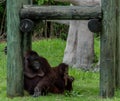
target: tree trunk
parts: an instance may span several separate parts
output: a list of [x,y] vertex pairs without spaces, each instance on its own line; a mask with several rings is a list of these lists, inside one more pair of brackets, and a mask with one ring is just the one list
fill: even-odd
[[88,21],[83,21],[83,20],[81,21],[71,21],[70,23],[69,34],[67,39],[67,43],[64,56],[63,61],[64,62],[70,65],[71,66],[79,68],[83,68],[87,69],[87,68],[91,67],[91,65],[93,61],[94,54],[94,50],[92,49],[94,49],[93,38],[93,33],[89,31],[88,27],[87,26]]
[[[87,26],[88,22],[87,20],[81,20],[79,21],[71,21],[70,24],[68,36],[67,41],[66,47],[64,55],[63,62],[68,64],[73,67],[78,68],[80,68],[89,69],[92,65],[94,57],[94,36],[92,32],[90,32]],[[74,4],[85,6],[83,5],[95,5],[100,4],[100,0],[60,0],[63,1],[68,1]]]

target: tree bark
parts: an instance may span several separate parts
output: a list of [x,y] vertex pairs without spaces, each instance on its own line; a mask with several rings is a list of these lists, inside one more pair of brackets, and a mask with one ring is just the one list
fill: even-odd
[[[64,54],[63,62],[64,62],[68,64],[73,67],[78,68],[80,68],[89,69],[92,65],[94,57],[94,39],[93,41],[94,36],[92,32],[90,32],[87,26],[88,22],[88,20],[82,20],[78,21],[71,21],[70,23],[69,32],[67,40],[67,42]],[[100,4],[100,1],[98,0],[60,0],[63,1],[68,1],[74,4],[80,5],[85,6],[83,5],[91,6]]]
[[[88,27],[87,26],[88,21],[71,21],[70,24],[69,30],[69,34],[67,39],[67,43],[64,55],[63,62],[67,63],[68,64],[73,67],[88,69],[90,66],[91,68],[91,64],[93,63],[94,54],[94,52],[93,48],[94,50],[93,37],[93,33],[89,31]],[[79,29],[81,30],[78,30]]]

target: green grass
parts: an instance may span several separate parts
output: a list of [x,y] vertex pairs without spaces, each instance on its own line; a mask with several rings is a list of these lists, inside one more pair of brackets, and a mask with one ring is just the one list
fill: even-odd
[[100,37],[96,37],[95,39],[94,37],[94,44],[95,42],[94,47],[95,51],[94,49],[95,55],[95,57],[94,62],[98,62],[99,61],[100,53]]
[[[0,101],[120,101],[120,91],[116,91],[114,98],[110,99],[101,99],[99,96],[99,73],[97,72],[84,72],[78,69],[74,69],[70,68],[69,70],[69,74],[75,77],[75,80],[73,84],[73,91],[70,93],[66,92],[62,95],[56,94],[48,94],[47,96],[43,96],[36,98],[34,98],[30,96],[18,97],[11,99],[6,97],[6,56],[4,55],[3,48],[5,47],[5,43],[0,43]],[[53,66],[55,66],[62,62],[64,51],[65,45],[65,41],[63,41],[59,39],[47,39],[49,40],[45,40],[37,41],[33,42],[33,50],[37,51],[38,53],[48,59],[49,63]],[[98,46],[97,44],[95,47],[99,47]],[[96,54],[99,56],[99,53]],[[99,48],[97,50],[98,52]]]
[[34,48],[32,49],[36,51],[40,54],[39,55],[43,56],[48,59],[48,60],[51,65],[51,66],[55,66],[59,64],[58,63],[62,62],[62,60],[64,52],[65,45],[65,41],[60,40],[59,38],[59,40],[57,39],[52,40],[54,39],[49,39],[47,40],[37,41],[33,42],[32,48]]

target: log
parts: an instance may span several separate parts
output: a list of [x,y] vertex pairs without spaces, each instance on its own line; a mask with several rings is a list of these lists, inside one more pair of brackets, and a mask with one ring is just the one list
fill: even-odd
[[23,19],[22,21],[21,19],[20,26],[20,30],[25,33],[31,32],[32,31],[34,26],[34,22],[32,20],[28,19]]
[[88,23],[88,27],[90,31],[94,33],[98,33],[101,32],[102,28],[102,24],[100,19],[91,19]]
[[30,19],[39,20],[37,19],[43,20],[47,20],[45,19],[50,20],[86,20],[96,18],[101,18],[101,7],[97,5],[98,6],[38,6],[24,5],[20,12],[20,17],[23,19],[27,18]]

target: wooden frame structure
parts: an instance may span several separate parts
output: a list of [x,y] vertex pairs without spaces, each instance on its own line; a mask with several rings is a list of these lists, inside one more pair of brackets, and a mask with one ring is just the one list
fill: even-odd
[[[28,6],[24,6],[21,4],[29,4],[28,0],[7,0],[7,48],[8,52],[7,65],[7,95],[11,97],[18,96],[22,96],[23,94],[23,54],[26,50],[31,49],[31,34],[29,33],[23,33],[19,30],[20,20],[28,18],[34,20],[52,19],[56,19],[63,20],[61,19],[72,20],[83,20],[95,18],[101,18],[102,20],[101,44],[100,68],[100,96],[105,98],[108,97],[112,97],[114,96],[114,92],[116,88],[120,88],[120,62],[119,58],[120,54],[120,25],[120,12],[117,12],[120,10],[119,6],[120,2],[119,0],[102,0],[102,7],[97,6],[95,7],[82,7],[74,6],[68,7],[48,6],[44,7]],[[22,5],[24,7],[21,9]]]

